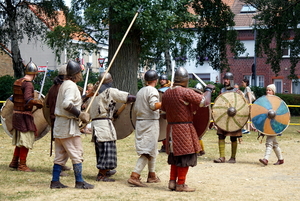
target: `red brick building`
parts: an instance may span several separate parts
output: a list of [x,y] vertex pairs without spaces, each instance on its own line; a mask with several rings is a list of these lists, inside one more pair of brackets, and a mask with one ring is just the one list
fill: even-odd
[[[252,71],[252,65],[254,62],[254,48],[255,42],[254,37],[254,33],[252,25],[255,23],[253,17],[255,14],[255,9],[252,7],[245,4],[239,0],[226,1],[230,7],[235,14],[235,19],[236,24],[235,28],[238,32],[239,41],[240,40],[244,43],[247,50],[244,54],[237,57],[231,53],[228,53],[228,58],[230,66],[231,71],[234,75],[234,79],[236,83],[241,84],[241,82],[244,78],[248,78],[252,86],[254,86],[254,80],[251,79]],[[290,74],[290,69],[289,52],[286,48],[284,59],[281,63],[281,70],[277,77],[273,71],[272,73],[271,66],[265,62],[267,58],[265,56],[256,58],[256,82],[255,86],[265,87],[269,84],[273,83],[276,85],[278,93],[291,93],[300,94],[300,85],[295,84],[292,80],[288,79],[288,75]],[[300,63],[297,67],[295,73],[300,76]]]

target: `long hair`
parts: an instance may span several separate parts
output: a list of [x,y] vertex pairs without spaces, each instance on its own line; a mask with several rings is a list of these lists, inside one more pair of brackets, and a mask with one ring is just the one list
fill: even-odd
[[55,77],[53,81],[54,85],[58,85],[63,83],[64,79],[64,75],[59,75]]
[[246,84],[246,86],[249,86],[249,80],[245,78],[244,77],[243,82],[247,83]]

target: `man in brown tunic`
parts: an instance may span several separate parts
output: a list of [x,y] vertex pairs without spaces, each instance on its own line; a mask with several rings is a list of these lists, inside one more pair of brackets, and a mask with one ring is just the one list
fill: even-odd
[[25,76],[19,79],[14,82],[13,91],[13,103],[14,101],[13,116],[12,123],[14,131],[12,141],[12,143],[15,147],[13,158],[9,166],[12,168],[16,168],[21,171],[30,172],[35,171],[26,166],[26,160],[29,149],[32,149],[35,138],[37,131],[32,114],[33,105],[38,108],[42,108],[43,104],[41,100],[34,99],[34,87],[32,83],[35,77],[38,72],[37,66],[31,61],[26,65],[25,72]]
[[182,67],[180,67],[175,71],[174,86],[167,90],[162,97],[162,105],[161,110],[165,111],[168,124],[167,128],[166,149],[168,156],[168,162],[171,166],[170,174],[169,189],[181,192],[191,192],[196,190],[188,187],[185,182],[189,166],[193,167],[197,165],[197,154],[201,149],[198,136],[193,125],[193,113],[195,106],[200,107],[210,106],[211,93],[214,88],[214,85],[208,85],[205,90],[205,94],[200,94],[191,89],[187,88],[189,77],[188,72]]

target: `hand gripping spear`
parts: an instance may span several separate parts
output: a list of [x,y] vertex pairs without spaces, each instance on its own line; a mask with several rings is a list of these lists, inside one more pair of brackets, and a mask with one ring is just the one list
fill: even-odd
[[[131,28],[139,13],[142,12],[142,6],[140,6],[132,20],[128,28],[119,45],[115,53],[110,62],[108,67],[105,72],[100,82],[96,91],[92,97],[92,98],[86,110],[86,112],[88,112],[99,90],[105,78],[113,63],[121,47]],[[78,124],[81,125],[81,122]]]

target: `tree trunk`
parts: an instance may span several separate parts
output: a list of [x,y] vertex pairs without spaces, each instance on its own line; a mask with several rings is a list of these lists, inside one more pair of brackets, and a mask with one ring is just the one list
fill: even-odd
[[17,21],[16,15],[11,14],[16,12],[16,11],[12,9],[16,9],[12,6],[8,6],[8,9],[11,9],[8,11],[10,14],[9,16],[10,20],[9,18],[10,31],[11,29],[10,36],[11,46],[12,58],[14,73],[15,78],[19,78],[23,77],[24,73],[24,65],[23,65],[20,51],[18,41],[18,29],[16,21]]
[[167,76],[171,76],[172,74],[172,67],[171,58],[170,51],[171,50],[167,49],[165,51],[165,58],[166,72]]
[[[139,31],[137,30],[131,29],[127,36],[116,57],[111,67],[110,72],[113,78],[114,82],[114,86],[120,90],[129,92],[131,94],[135,95],[137,92],[137,73],[138,69],[140,48],[139,41]],[[121,38],[125,35],[125,31],[121,29],[121,24],[110,24],[109,43],[109,61],[110,63],[121,41],[121,39],[115,39],[116,35],[121,35],[120,33],[124,33]]]

